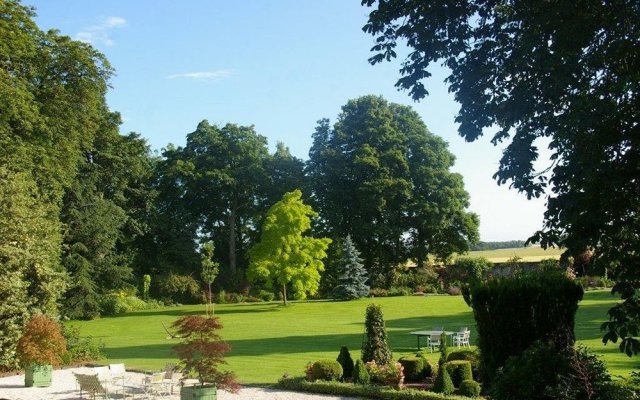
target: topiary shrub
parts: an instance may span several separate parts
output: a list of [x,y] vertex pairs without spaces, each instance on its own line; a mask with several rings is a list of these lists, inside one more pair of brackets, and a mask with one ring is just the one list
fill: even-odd
[[442,367],[438,369],[438,374],[434,383],[434,387],[433,388],[434,392],[446,394],[446,395],[451,394],[455,391],[455,387],[453,383],[447,368]]
[[311,374],[312,380],[328,380],[326,381],[339,380],[343,376],[343,372],[342,367],[338,361],[332,360],[319,360],[314,362],[311,369]]
[[366,367],[362,360],[358,359],[355,363],[353,371],[353,375],[352,375],[354,383],[364,384],[365,385],[370,383],[370,376]]
[[504,366],[508,358],[520,354],[537,340],[548,340],[554,342],[558,348],[572,347],[575,340],[573,329],[578,303],[583,297],[583,290],[580,285],[560,272],[547,271],[523,273],[513,277],[493,279],[481,285],[477,285],[465,294],[465,300],[472,306],[478,332],[478,344],[480,349],[483,379],[484,384],[490,384],[500,367]]
[[420,381],[423,378],[424,360],[422,357],[410,356],[402,356],[398,361],[403,367],[403,372],[406,380],[412,382]]
[[459,350],[454,350],[448,353],[447,357],[447,361],[463,360],[470,361],[473,375],[473,379],[475,380],[479,379],[480,355],[477,350],[467,349],[457,349]]
[[346,380],[352,376],[353,374],[354,363],[352,358],[346,346],[342,346],[339,354],[337,360],[342,367],[343,371],[342,380]]
[[380,306],[375,304],[371,304],[367,306],[365,322],[366,339],[363,343],[362,348],[362,360],[366,363],[372,361],[379,365],[386,365],[390,363],[392,358],[392,354],[388,342],[382,310]]
[[473,380],[472,370],[470,362],[465,360],[457,360],[453,361],[445,362],[444,367],[448,372],[455,387],[459,387],[462,381],[467,380]]
[[460,383],[459,392],[460,395],[470,397],[479,397],[481,390],[481,386],[478,382],[471,380],[465,380]]
[[422,377],[425,378],[429,377],[433,377],[437,375],[437,366],[431,363],[424,352],[420,352],[416,353],[416,357],[418,357],[422,359],[423,360],[423,364]]

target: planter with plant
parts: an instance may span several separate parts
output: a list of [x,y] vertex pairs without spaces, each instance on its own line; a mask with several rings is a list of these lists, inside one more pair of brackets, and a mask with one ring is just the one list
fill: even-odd
[[180,337],[184,341],[172,348],[177,355],[181,362],[182,371],[185,377],[189,377],[198,379],[198,384],[189,386],[185,385],[181,388],[181,400],[216,400],[217,387],[235,392],[239,388],[233,373],[219,370],[219,366],[226,363],[223,355],[230,350],[230,346],[222,340],[218,332],[223,327],[219,319],[211,315],[207,316],[188,315],[180,318],[174,322],[173,326],[176,330],[176,337]]
[[62,334],[60,325],[49,317],[42,315],[36,315],[31,318],[26,325],[23,334],[17,344],[16,351],[19,363],[25,370],[25,386],[30,387],[34,386],[39,387],[45,387],[50,386],[51,382],[53,366],[58,366],[62,361],[62,357],[67,352],[64,338]]

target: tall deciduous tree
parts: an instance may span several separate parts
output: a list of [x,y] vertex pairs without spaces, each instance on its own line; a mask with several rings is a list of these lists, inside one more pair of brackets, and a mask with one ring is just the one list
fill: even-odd
[[322,259],[326,258],[326,250],[331,241],[328,237],[319,239],[303,235],[311,228],[311,218],[318,215],[309,205],[304,204],[301,199],[302,195],[301,191],[295,190],[284,195],[282,200],[273,205],[268,211],[263,224],[260,240],[249,251],[250,261],[248,276],[250,280],[265,280],[270,283],[274,282],[282,286],[283,302],[287,305],[287,285],[291,284],[296,298],[303,299],[309,294],[315,294],[319,290],[320,274],[324,269]]
[[[640,4],[635,1],[603,2],[599,1],[542,3],[536,2],[465,2],[401,0],[364,0],[362,4],[376,7],[363,30],[377,37],[370,62],[376,63],[395,58],[398,41],[405,41],[411,50],[401,67],[397,88],[407,89],[416,101],[428,94],[422,80],[431,75],[427,67],[434,62],[441,62],[452,71],[446,80],[461,108],[456,118],[460,135],[471,142],[489,130],[494,130],[493,143],[507,142],[495,179],[501,184],[510,182],[511,186],[531,197],[548,196],[544,227],[531,238],[545,246],[564,246],[572,255],[594,249],[594,260],[609,267],[617,281],[613,291],[621,294],[624,302],[610,310],[605,341],[623,338],[620,348],[630,354],[640,350],[640,342],[636,340],[640,298],[637,291],[640,274],[640,212],[640,77]],[[539,157],[538,143],[541,138],[547,140],[552,162],[546,170],[537,170],[534,163]]]
[[362,253],[365,265],[369,273],[385,273],[410,257],[423,262],[429,253],[443,258],[455,251],[466,251],[468,240],[477,240],[478,217],[467,211],[468,199],[460,175],[449,172],[455,158],[448,150],[445,142],[430,133],[417,114],[408,107],[389,103],[381,97],[366,96],[347,102],[332,129],[327,120],[321,120],[316,130],[307,168],[310,184],[313,189],[312,200],[321,213],[320,224],[331,237],[350,236]]

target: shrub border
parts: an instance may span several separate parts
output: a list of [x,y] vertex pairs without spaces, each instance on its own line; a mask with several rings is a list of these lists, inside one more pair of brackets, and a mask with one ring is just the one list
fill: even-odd
[[361,397],[370,399],[393,400],[465,400],[472,399],[466,396],[450,395],[445,395],[432,392],[413,389],[403,389],[399,391],[388,387],[369,385],[362,385],[338,382],[325,382],[321,381],[311,382],[307,381],[302,377],[282,377],[275,386],[280,389],[323,394],[356,397]]

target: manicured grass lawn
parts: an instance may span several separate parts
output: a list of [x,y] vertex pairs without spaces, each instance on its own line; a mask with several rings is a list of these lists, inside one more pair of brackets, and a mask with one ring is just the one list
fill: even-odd
[[520,257],[524,261],[535,262],[550,258],[559,259],[564,250],[556,248],[543,249],[539,247],[528,247],[524,248],[518,248],[478,251],[472,251],[464,256],[479,257],[483,257],[494,263],[506,262],[515,256]]
[[[368,298],[349,302],[318,301],[294,302],[286,308],[278,303],[264,303],[217,305],[215,311],[225,325],[221,335],[234,347],[228,358],[230,369],[236,372],[241,382],[258,384],[273,383],[285,372],[300,376],[306,363],[322,358],[336,359],[341,345],[348,346],[354,359],[359,356],[364,327],[364,315],[367,304],[374,302],[382,306],[394,356],[415,353],[417,340],[408,332],[442,325],[447,330],[456,330],[465,325],[472,329],[472,343],[476,337],[475,327],[471,311],[460,296]],[[70,322],[80,328],[82,334],[100,338],[105,342],[108,362],[125,362],[127,367],[145,370],[160,369],[168,362],[175,362],[170,349],[178,340],[168,339],[161,322],[168,325],[179,316],[188,313],[203,313],[204,306],[183,306],[130,313],[121,316],[83,322]],[[607,291],[587,292],[578,312],[576,333],[581,342],[591,347],[606,360],[613,374],[627,376],[637,362],[619,353],[616,345],[601,345],[599,326],[606,316],[606,310],[616,301]],[[435,352],[432,357],[435,361],[438,356]]]

